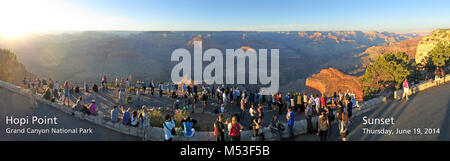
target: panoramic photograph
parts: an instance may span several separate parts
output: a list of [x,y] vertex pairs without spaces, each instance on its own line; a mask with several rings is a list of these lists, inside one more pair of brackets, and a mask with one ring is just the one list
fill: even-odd
[[[431,2],[420,0],[335,1],[285,0],[278,1],[264,0],[128,0],[1,0],[0,7],[0,141],[101,141],[148,142],[155,145],[170,144],[179,156],[203,156],[210,159],[214,155],[239,155],[247,152],[252,156],[272,155],[276,142],[289,142],[295,145],[310,142],[438,141],[450,141],[450,27],[450,1],[438,0]],[[227,146],[223,149],[198,148],[236,141],[249,149]]]

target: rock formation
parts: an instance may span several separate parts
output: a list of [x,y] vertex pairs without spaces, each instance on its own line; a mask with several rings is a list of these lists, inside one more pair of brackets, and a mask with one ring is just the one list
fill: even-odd
[[355,93],[357,100],[362,101],[363,95],[362,86],[359,82],[358,78],[354,76],[348,75],[347,75],[336,69],[332,68],[327,68],[329,69],[323,69],[317,74],[315,74],[310,77],[306,79],[306,86],[317,90],[321,92],[321,93],[325,93],[327,96],[331,96],[335,91],[342,90],[340,91],[345,92],[348,90]]
[[386,52],[405,52],[408,56],[410,59],[414,59],[416,54],[416,49],[419,42],[422,38],[421,36],[410,39],[403,40],[401,41],[396,43],[392,43],[379,46],[373,46],[368,48],[363,52],[358,55],[361,59],[362,66],[364,67],[371,63],[375,61],[375,59],[381,55]]
[[423,38],[422,39],[419,43],[417,47],[417,52],[415,56],[415,60],[416,64],[425,64],[427,59],[425,58],[427,57],[429,52],[434,48],[436,44],[440,43],[444,43],[444,45],[450,44],[450,29],[436,29],[438,30],[434,30],[430,35]]

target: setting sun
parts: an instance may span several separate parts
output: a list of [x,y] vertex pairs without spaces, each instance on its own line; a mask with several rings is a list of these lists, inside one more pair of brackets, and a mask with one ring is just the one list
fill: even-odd
[[15,0],[13,1],[0,1],[0,5],[2,8],[0,11],[0,20],[2,21],[2,25],[0,25],[0,38],[16,39],[21,37],[26,34],[53,31],[84,30],[102,30],[115,29],[110,26],[116,27],[121,25],[112,25],[115,24],[131,24],[118,17],[105,16],[83,8],[71,3],[51,0],[35,1]]
[[3,28],[3,26],[1,31],[0,29],[0,37],[8,39],[16,39],[20,38],[25,35],[27,31],[24,30],[20,28]]

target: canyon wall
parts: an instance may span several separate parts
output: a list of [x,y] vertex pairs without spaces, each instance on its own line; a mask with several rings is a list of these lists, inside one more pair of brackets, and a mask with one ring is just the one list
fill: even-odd
[[439,43],[444,43],[444,45],[446,45],[450,44],[450,29],[435,29],[430,35],[423,38],[422,39],[419,43],[417,47],[417,52],[415,56],[415,60],[416,64],[426,64],[428,53]]
[[348,89],[351,93],[353,91],[355,94],[358,101],[362,101],[363,95],[362,86],[359,82],[358,78],[354,76],[348,75],[347,75],[336,69],[332,68],[327,68],[329,69],[322,69],[319,73],[315,74],[310,77],[306,79],[306,86],[317,90],[321,92],[321,93],[325,93],[328,96],[332,96],[333,93],[338,91],[339,90],[343,91],[341,92],[346,92]]

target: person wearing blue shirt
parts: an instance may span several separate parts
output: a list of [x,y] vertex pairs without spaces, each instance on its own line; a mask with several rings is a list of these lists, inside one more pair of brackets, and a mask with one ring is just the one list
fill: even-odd
[[117,110],[117,106],[114,106],[112,111],[111,109],[111,120],[114,124],[115,123],[119,121],[118,119],[119,115],[119,111]]
[[184,128],[184,136],[187,137],[192,137],[194,134],[195,133],[195,129],[191,127],[193,127],[193,126],[196,122],[196,120],[194,120],[189,117],[188,117],[184,120],[182,120],[182,121]]
[[286,100],[286,104],[288,108],[289,107],[291,106],[290,103],[290,97],[289,93],[285,96]]
[[130,125],[130,114],[129,110],[130,110],[129,108],[125,111],[122,105],[121,109],[123,114],[122,124],[125,125]]
[[294,136],[294,132],[293,128],[295,119],[295,115],[294,112],[293,112],[291,107],[288,107],[288,112],[286,116],[289,133],[289,135],[293,140]]
[[166,115],[165,118],[166,119],[164,123],[163,122],[163,126],[165,134],[165,140],[167,141],[171,141],[173,138],[174,137],[171,132],[174,127],[175,129],[175,124],[174,122],[169,115]]
[[256,90],[254,93],[254,102],[257,103],[259,102],[257,102],[258,100],[258,94]]
[[170,82],[167,84],[167,92],[169,96],[172,89],[172,86]]

